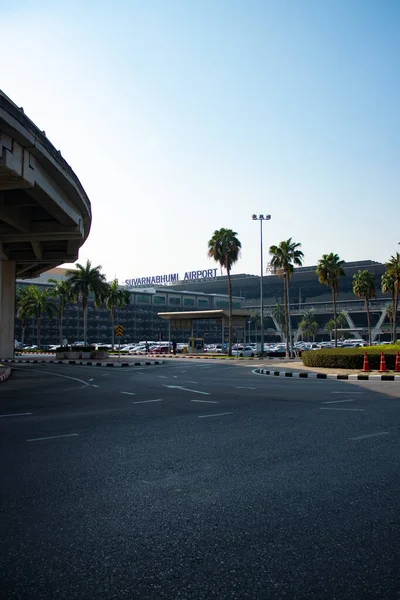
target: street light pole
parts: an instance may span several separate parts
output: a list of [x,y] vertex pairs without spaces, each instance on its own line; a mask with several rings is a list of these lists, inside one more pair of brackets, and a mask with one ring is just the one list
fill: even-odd
[[272,215],[265,215],[261,214],[259,215],[253,214],[251,219],[260,221],[260,261],[261,265],[260,278],[260,338],[260,344],[261,356],[265,355],[264,354],[264,316],[263,312],[264,308],[263,293],[263,236],[263,231],[262,226],[264,220],[270,220]]

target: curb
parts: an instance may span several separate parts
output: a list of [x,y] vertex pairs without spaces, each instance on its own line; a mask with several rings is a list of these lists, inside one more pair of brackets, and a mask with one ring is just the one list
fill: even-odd
[[79,365],[89,366],[106,367],[132,367],[139,366],[158,365],[163,364],[163,361],[148,361],[116,363],[114,362],[101,362],[78,360],[36,360],[38,359],[30,360],[26,359],[26,360],[5,359],[1,362],[8,363],[17,363],[40,364],[56,364]]
[[332,374],[309,372],[276,371],[261,369],[255,369],[253,372],[261,375],[283,377],[289,378],[312,379],[335,380],[366,381],[370,380],[375,381],[396,381],[400,382],[400,375],[381,375],[351,374],[347,375],[341,374]]
[[7,368],[5,372],[1,375],[0,376],[0,382],[3,382],[9,378],[11,374],[11,368]]

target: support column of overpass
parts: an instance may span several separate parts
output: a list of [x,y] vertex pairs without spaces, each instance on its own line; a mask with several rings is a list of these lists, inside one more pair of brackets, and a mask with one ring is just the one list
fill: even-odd
[[15,261],[10,261],[0,260],[0,357],[10,357],[13,355],[14,341],[14,327],[15,305],[15,285],[16,265]]
[[71,263],[78,259],[78,250],[88,236],[91,223],[91,208],[89,200],[79,180],[72,169],[39,128],[0,90],[0,358],[11,358],[14,352],[15,277],[32,279],[44,272],[63,263]]

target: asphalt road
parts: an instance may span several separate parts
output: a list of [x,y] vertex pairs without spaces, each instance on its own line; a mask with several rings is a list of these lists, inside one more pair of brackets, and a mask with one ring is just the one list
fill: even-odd
[[57,365],[20,365],[0,388],[1,514],[0,568],[2,576],[1,597],[24,599],[282,599],[400,599],[400,453],[399,448],[400,384],[391,382],[354,382],[271,378],[254,374],[255,364],[176,361],[162,366],[123,369]]

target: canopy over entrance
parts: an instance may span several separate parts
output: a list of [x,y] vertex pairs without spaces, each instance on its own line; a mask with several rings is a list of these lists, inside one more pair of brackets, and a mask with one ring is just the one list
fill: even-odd
[[[171,328],[182,329],[192,328],[193,321],[198,320],[215,320],[226,326],[229,324],[229,311],[224,309],[217,310],[195,311],[173,312],[162,312],[158,313],[158,316],[163,319],[168,320]],[[246,327],[246,319],[250,318],[251,314],[248,310],[240,309],[232,310],[232,323],[234,327]]]

